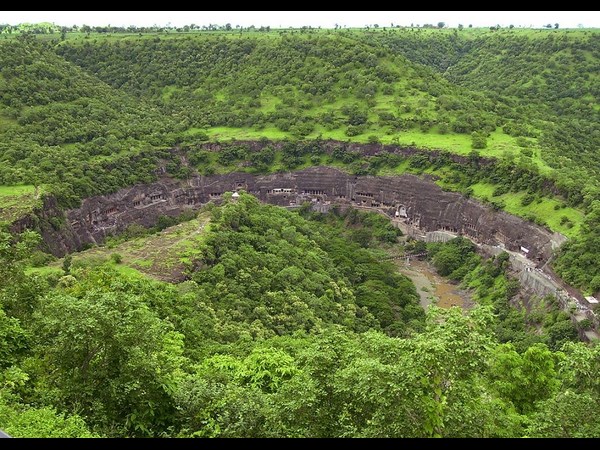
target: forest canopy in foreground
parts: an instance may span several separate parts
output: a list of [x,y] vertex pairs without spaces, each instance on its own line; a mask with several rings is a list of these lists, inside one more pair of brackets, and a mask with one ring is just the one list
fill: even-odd
[[482,304],[468,312],[431,307],[424,314],[412,283],[395,271],[365,239],[389,240],[384,223],[364,215],[312,220],[276,207],[262,205],[245,193],[238,201],[212,208],[210,226],[205,229],[188,282],[169,284],[119,270],[120,259],[64,264],[61,272],[24,272],[37,237],[26,232],[18,243],[2,233],[0,276],[14,281],[0,286],[1,313],[0,424],[13,436],[346,437],[420,437],[597,436],[600,428],[593,412],[599,405],[600,384],[596,380],[600,347],[573,342],[558,319],[548,341],[522,328],[524,321],[508,303],[512,289],[504,277],[503,258],[481,265],[465,239],[446,247],[431,248],[434,264],[460,278],[476,272]]

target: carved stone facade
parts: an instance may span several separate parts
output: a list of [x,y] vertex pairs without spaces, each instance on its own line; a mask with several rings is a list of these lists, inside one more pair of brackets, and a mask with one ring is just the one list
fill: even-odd
[[387,177],[355,176],[331,167],[313,167],[301,171],[264,175],[254,175],[243,173],[193,177],[186,181],[164,179],[156,183],[123,189],[111,195],[92,197],[84,200],[81,207],[66,212],[66,229],[44,232],[44,238],[52,252],[57,255],[79,249],[86,243],[100,243],[107,235],[117,233],[133,223],[149,226],[153,226],[161,215],[175,216],[187,209],[196,209],[210,201],[220,201],[223,193],[243,190],[254,195],[264,202],[286,207],[297,206],[308,201],[318,210],[327,211],[333,204],[378,209],[393,218],[426,232],[441,230],[467,235],[482,243],[501,246],[517,252],[522,247],[529,249],[528,258],[536,263],[545,262],[551,255],[552,249],[564,241],[563,237],[507,213],[496,211],[474,200],[453,192],[444,191],[432,181],[407,174]]

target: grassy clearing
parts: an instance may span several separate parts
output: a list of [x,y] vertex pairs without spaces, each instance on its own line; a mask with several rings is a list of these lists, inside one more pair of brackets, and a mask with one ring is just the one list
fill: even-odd
[[[569,207],[563,207],[563,204],[557,199],[541,197],[524,207],[521,202],[526,193],[525,192],[511,193],[504,194],[494,197],[493,193],[496,186],[484,183],[478,183],[471,186],[473,190],[473,197],[480,199],[486,199],[498,201],[502,201],[505,205],[504,210],[512,214],[525,218],[532,215],[540,219],[553,231],[559,232],[569,237],[573,237],[577,235],[583,222],[584,214],[579,210]],[[570,222],[574,225],[570,227],[566,224]],[[564,221],[563,217],[567,218],[568,222]]]
[[[376,126],[369,128],[363,133],[351,137],[347,136],[344,129],[327,130],[321,126],[316,126],[314,131],[305,137],[309,139],[319,138],[362,143],[368,143],[371,136],[377,137],[380,142],[386,144],[398,143],[402,145],[419,147],[425,149],[440,149],[449,151],[456,154],[467,155],[472,151],[470,135],[453,133],[439,134],[434,130],[423,132],[417,129],[391,133],[389,130]],[[259,130],[251,128],[217,127],[207,129],[191,128],[187,132],[190,136],[204,132],[213,140],[227,141],[232,140],[256,140],[264,137],[272,140],[295,139],[291,133],[282,131],[272,126]],[[515,138],[505,134],[501,130],[497,130],[488,137],[487,148],[478,150],[480,156],[497,158],[509,153],[520,154],[520,147],[516,146]],[[539,150],[534,149],[532,160],[541,170],[543,174],[552,170],[540,157]]]
[[0,185],[0,222],[10,222],[15,220],[31,211],[36,207],[41,206],[41,189],[36,190],[33,185],[22,185],[4,186]]
[[194,128],[188,130],[188,134],[196,134],[201,131],[205,131],[211,139],[222,140],[254,140],[263,137],[273,140],[281,140],[292,136],[289,132],[284,132],[273,126],[274,127],[267,127],[261,130],[257,130],[250,128],[217,127],[216,127],[205,130]]
[[165,86],[162,91],[161,95],[162,99],[164,102],[168,102],[173,94],[179,90],[181,90],[175,86]]
[[4,186],[0,185],[0,198],[28,195],[35,193],[35,187],[32,185],[22,185]]
[[[145,236],[121,243],[115,246],[106,245],[90,249],[73,255],[72,266],[91,264],[109,263],[122,273],[137,276],[145,276],[164,281],[174,281],[181,280],[186,269],[200,254],[199,248],[204,238],[203,234],[209,228],[210,212],[201,212],[196,219],[173,226],[153,235]],[[30,269],[33,273],[50,273],[54,271],[61,271],[63,260],[61,259],[46,267]],[[123,259],[118,265],[111,261],[112,254],[119,254]]]

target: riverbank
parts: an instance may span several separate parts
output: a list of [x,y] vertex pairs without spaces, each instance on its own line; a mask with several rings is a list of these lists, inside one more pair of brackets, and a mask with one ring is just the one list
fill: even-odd
[[456,306],[466,309],[473,307],[474,303],[469,293],[461,288],[457,284],[453,284],[438,275],[433,267],[426,261],[414,259],[407,264],[403,258],[395,262],[399,272],[411,279],[415,286],[420,297],[420,303],[423,308],[427,308],[431,304],[444,308],[448,308]]

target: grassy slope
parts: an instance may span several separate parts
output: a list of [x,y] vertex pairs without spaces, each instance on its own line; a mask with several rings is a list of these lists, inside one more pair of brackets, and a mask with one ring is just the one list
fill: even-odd
[[[342,128],[330,130],[319,127],[305,138],[310,139],[319,137],[343,141],[367,143],[370,136],[375,136],[384,144],[396,143],[416,146],[423,149],[440,149],[447,150],[460,155],[467,155],[472,151],[470,135],[453,133],[439,134],[435,128],[426,133],[415,129],[393,133],[380,127],[374,126],[357,136],[348,137]],[[271,140],[281,140],[293,137],[291,133],[282,131],[273,126],[258,130],[248,127],[244,128],[222,127],[214,127],[206,129],[192,128],[186,132],[190,135],[206,132],[211,139],[222,141],[235,140],[253,140],[265,137]],[[520,149],[516,144],[514,138],[497,129],[488,139],[486,148],[478,150],[479,155],[486,157],[498,157],[507,152],[519,153]],[[545,174],[552,170],[546,163],[539,158],[539,151],[535,151],[532,159]]]
[[36,188],[32,185],[0,186],[0,223],[5,222],[9,222],[15,220],[31,211],[32,209],[41,204],[40,195],[40,189],[36,194]]
[[[577,235],[582,224],[584,215],[581,211],[570,207],[562,207],[562,203],[556,199],[544,198],[540,198],[528,205],[524,206],[520,203],[525,194],[525,192],[503,194],[495,197],[492,194],[495,188],[492,184],[478,183],[470,186],[473,190],[473,196],[480,199],[498,200],[504,202],[506,211],[517,216],[526,217],[529,215],[535,215],[544,221],[552,231],[557,231],[569,237],[573,237]],[[561,223],[561,217],[567,217],[573,225],[570,227]]]
[[[72,266],[80,264],[92,264],[110,261],[111,254],[120,254],[123,262],[113,265],[122,272],[129,274],[140,274],[164,281],[174,281],[182,279],[182,275],[192,260],[199,256],[199,248],[203,238],[203,231],[209,227],[210,212],[201,212],[196,219],[170,227],[158,233],[133,239],[114,246],[110,245],[95,247],[73,255]],[[63,260],[61,259],[46,267],[31,269],[32,272],[60,272]]]

